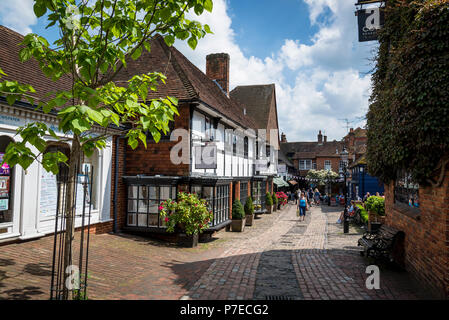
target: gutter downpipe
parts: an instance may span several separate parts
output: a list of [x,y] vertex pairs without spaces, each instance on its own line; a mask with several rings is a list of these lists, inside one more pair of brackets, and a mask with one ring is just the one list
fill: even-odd
[[[114,189],[113,204],[114,208],[113,209],[113,220],[114,218],[113,231],[115,233],[117,233],[117,194],[119,174],[118,175],[119,159],[119,152],[120,140],[127,138],[123,135],[116,137],[115,146],[115,162],[114,183]],[[126,161],[126,150],[124,153],[124,161]],[[125,165],[123,169],[124,171],[125,169]]]

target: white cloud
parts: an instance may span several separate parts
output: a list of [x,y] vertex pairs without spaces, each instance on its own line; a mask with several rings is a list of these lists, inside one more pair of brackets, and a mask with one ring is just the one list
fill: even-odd
[[[346,132],[343,121],[338,120],[344,118],[355,119],[363,117],[367,110],[370,91],[370,75],[360,76],[358,69],[368,68],[364,65],[360,65],[360,57],[369,58],[372,45],[360,45],[357,41],[354,7],[352,1],[320,0],[304,0],[309,7],[309,16],[311,23],[319,26],[319,30],[312,38],[312,43],[308,45],[293,39],[285,39],[284,44],[275,54],[262,60],[253,56],[246,56],[235,40],[235,32],[232,28],[232,22],[227,11],[227,4],[225,0],[214,0],[214,10],[199,17],[194,15],[190,17],[209,24],[214,33],[199,41],[197,49],[193,52],[185,43],[177,42],[176,47],[201,69],[205,72],[205,56],[210,53],[227,52],[231,56],[230,71],[231,89],[237,85],[275,83],[276,87],[280,129],[286,133],[289,141],[314,140],[319,129],[327,133],[329,140],[341,139]],[[296,74],[294,83],[287,82],[285,74],[288,68]],[[352,123],[361,126],[362,121]],[[321,19],[325,14],[327,19]]]
[[26,34],[32,32],[31,26],[37,23],[37,18],[34,13],[33,8],[33,0],[1,0],[0,5],[0,20],[1,24],[18,32],[25,35]]
[[[343,122],[338,119],[363,117],[367,110],[370,91],[370,75],[360,75],[360,71],[369,71],[368,60],[372,55],[369,50],[376,48],[376,44],[357,43],[355,11],[354,3],[350,1],[332,0],[302,0],[308,5],[310,23],[318,27],[318,31],[312,36],[310,45],[295,39],[285,39],[282,47],[270,56],[263,59],[246,55],[237,43],[228,10],[227,0],[214,0],[214,8],[212,13],[205,12],[199,17],[190,13],[191,18],[210,25],[214,33],[200,40],[195,51],[191,50],[185,42],[176,41],[175,46],[203,71],[205,71],[205,59],[207,54],[223,52],[229,53],[231,58],[230,71],[230,89],[238,85],[276,83],[276,89],[280,130],[286,133],[289,141],[315,140],[318,129],[326,132],[329,140],[341,139],[346,132]],[[32,8],[32,0],[0,0],[0,22],[22,33],[31,32],[30,27],[37,21]],[[355,126],[364,123],[360,122],[351,124]]]

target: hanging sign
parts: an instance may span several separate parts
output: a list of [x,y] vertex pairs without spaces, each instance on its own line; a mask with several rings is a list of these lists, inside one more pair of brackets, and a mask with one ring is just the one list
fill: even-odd
[[377,31],[383,27],[384,23],[384,12],[383,8],[373,7],[374,8],[369,8],[357,10],[356,14],[358,18],[358,28],[359,42],[372,41],[378,39],[377,35]]

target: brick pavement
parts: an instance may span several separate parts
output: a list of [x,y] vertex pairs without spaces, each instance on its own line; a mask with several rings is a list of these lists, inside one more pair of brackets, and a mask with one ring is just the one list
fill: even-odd
[[[221,231],[215,234],[212,242],[201,244],[196,248],[181,248],[159,241],[131,235],[92,235],[90,260],[88,298],[93,299],[263,299],[282,296],[292,299],[414,299],[431,297],[417,286],[407,273],[394,271],[381,266],[381,290],[369,290],[365,289],[365,268],[370,263],[360,256],[356,244],[363,230],[351,226],[349,234],[343,234],[341,225],[336,224],[340,209],[325,206],[313,208],[308,214],[305,222],[299,222],[292,204],[281,211],[264,215],[241,233]],[[0,246],[0,299],[47,299],[50,284],[52,236],[33,241]]]

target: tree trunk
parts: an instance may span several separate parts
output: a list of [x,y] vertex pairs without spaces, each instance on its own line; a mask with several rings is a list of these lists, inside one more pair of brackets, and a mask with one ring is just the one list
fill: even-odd
[[[64,245],[64,272],[67,272],[67,268],[72,265],[72,246],[74,238],[75,225],[76,193],[76,187],[77,171],[79,171],[80,145],[79,137],[74,134],[70,155],[68,176],[65,196],[65,205],[66,231]],[[69,300],[71,293],[67,287],[67,283],[64,281],[63,300]],[[67,279],[68,274],[65,273],[64,279]]]

